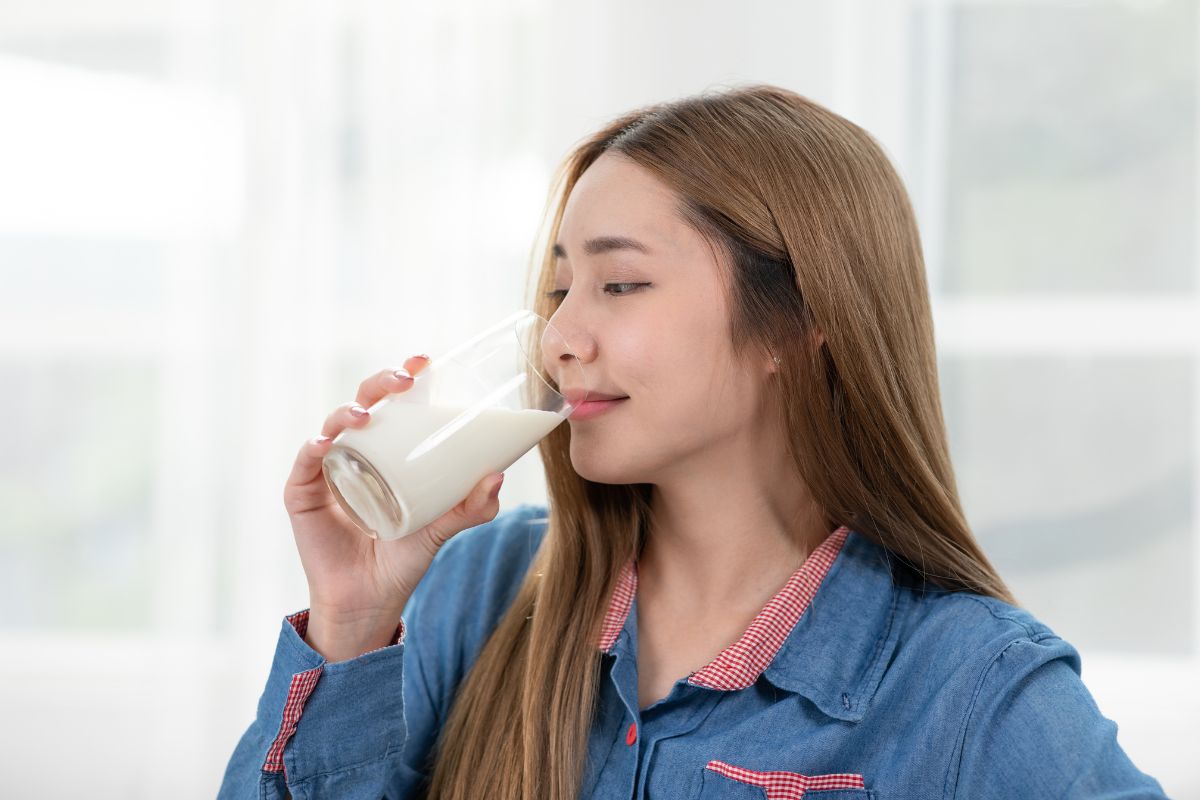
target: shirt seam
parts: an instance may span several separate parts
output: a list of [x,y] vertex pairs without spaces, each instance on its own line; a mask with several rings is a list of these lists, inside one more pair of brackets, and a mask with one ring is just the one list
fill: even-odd
[[[878,639],[867,669],[859,680],[859,684],[855,691],[859,695],[858,702],[859,706],[867,705],[874,695],[879,683],[879,679],[885,667],[884,658],[888,643],[891,639],[894,631],[900,602],[898,587],[892,586],[893,590],[887,625],[883,633]],[[870,698],[866,697],[866,687],[870,687]],[[860,715],[864,713],[862,708],[855,708]]]
[[1031,638],[1045,634],[1044,626],[1041,628],[1033,627],[1014,615],[998,613],[993,606],[982,598],[967,592],[958,592],[961,596],[984,607],[992,616],[998,619],[1010,622],[1020,627]]
[[[965,748],[967,731],[978,700],[989,673],[1006,651],[1015,645],[1028,643],[1033,644],[1047,638],[1059,638],[1051,632],[1034,636],[1018,637],[1008,642],[990,659],[981,672],[972,695],[970,704],[962,723],[957,746],[952,754],[948,764],[943,793],[944,800],[957,800],[958,777],[961,770],[961,764]],[[951,775],[955,776],[951,790]]]

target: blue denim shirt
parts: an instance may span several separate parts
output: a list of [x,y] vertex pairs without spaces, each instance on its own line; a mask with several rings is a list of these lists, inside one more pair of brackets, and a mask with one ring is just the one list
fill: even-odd
[[[1102,715],[1081,678],[1078,651],[1026,611],[987,596],[929,588],[906,578],[884,549],[853,530],[840,529],[843,538],[798,617],[747,676],[748,686],[714,688],[692,674],[678,681],[667,696],[641,710],[638,703],[636,594],[613,605],[600,685],[580,797],[601,800],[636,798],[679,800],[807,798],[811,800],[1050,798],[1164,798],[1159,782],[1139,771],[1116,742],[1117,725]],[[304,612],[285,618],[257,716],[238,742],[226,769],[219,798],[412,798],[423,797],[429,754],[458,687],[516,592],[545,531],[546,507],[524,504],[453,537],[442,547],[403,612],[398,643],[346,661],[328,664],[295,629]]]

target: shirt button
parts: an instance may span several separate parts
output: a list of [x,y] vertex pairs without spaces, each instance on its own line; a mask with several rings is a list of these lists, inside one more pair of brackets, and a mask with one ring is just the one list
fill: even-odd
[[627,731],[626,740],[627,745],[632,745],[636,740],[637,733],[636,728],[636,723],[631,723]]

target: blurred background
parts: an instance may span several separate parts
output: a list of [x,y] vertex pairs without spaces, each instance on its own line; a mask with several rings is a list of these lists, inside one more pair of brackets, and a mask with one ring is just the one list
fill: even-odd
[[[254,716],[283,616],[308,606],[307,588],[281,497],[297,448],[368,374],[418,352],[436,352],[524,304],[526,270],[554,167],[576,141],[630,107],[739,83],[771,82],[813,98],[871,131],[895,161],[917,206],[928,262],[947,422],[965,508],[979,538],[1023,604],[1083,652],[1083,678],[1132,759],[1177,798],[1200,798],[1200,498],[1199,70],[1197,0],[841,0],[576,4],[536,0],[406,3],[365,0],[0,0],[0,417],[7,421],[0,488],[0,760],[4,797],[212,798],[234,745]],[[536,449],[507,471],[503,508],[546,498]]]

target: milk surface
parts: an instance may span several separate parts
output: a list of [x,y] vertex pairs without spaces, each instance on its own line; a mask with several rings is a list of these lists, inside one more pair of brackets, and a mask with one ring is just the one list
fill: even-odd
[[[396,498],[403,512],[400,528],[375,531],[380,540],[399,538],[422,528],[462,501],[484,475],[505,470],[566,418],[556,412],[537,410],[513,410],[496,407],[478,408],[468,421],[454,421],[469,407],[446,407],[399,400],[399,395],[392,395],[371,407],[371,420],[361,428],[347,428],[336,438],[332,448],[347,447],[357,451],[371,463]],[[338,488],[363,519],[369,519],[360,504],[362,489],[339,484]]]

